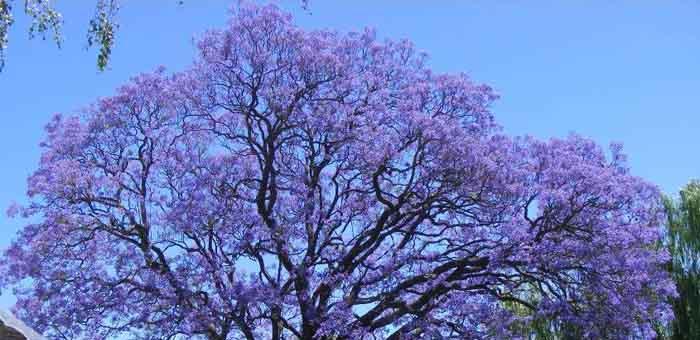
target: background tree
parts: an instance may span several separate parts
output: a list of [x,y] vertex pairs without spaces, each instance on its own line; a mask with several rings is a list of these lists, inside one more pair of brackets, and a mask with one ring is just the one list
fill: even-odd
[[673,300],[673,307],[675,319],[672,325],[671,339],[685,340],[700,338],[700,223],[700,181],[691,181],[680,193],[679,201],[675,202],[670,199],[666,199],[666,204],[668,219],[668,226],[667,245],[673,259],[670,265],[679,296]]
[[[669,255],[656,249],[665,212],[657,188],[630,174],[619,146],[612,146],[609,156],[591,140],[579,136],[541,141],[531,138],[512,138],[501,134],[488,107],[497,97],[488,86],[476,84],[463,74],[437,74],[426,67],[426,58],[407,41],[377,41],[374,31],[343,34],[331,31],[303,31],[275,6],[241,6],[225,29],[208,32],[198,44],[200,55],[189,69],[169,76],[162,70],[136,77],[112,97],[101,99],[79,116],[57,117],[48,124],[40,166],[29,179],[30,205],[12,210],[33,218],[0,260],[0,286],[13,288],[18,300],[16,312],[50,337],[60,339],[108,338],[123,334],[135,339],[206,339],[509,338],[513,324],[524,320],[503,303],[516,303],[538,317],[566,322],[582,329],[584,338],[651,338],[653,320],[667,321],[670,311],[666,299],[675,292],[664,265]],[[536,291],[537,301],[522,300],[523,293]]]

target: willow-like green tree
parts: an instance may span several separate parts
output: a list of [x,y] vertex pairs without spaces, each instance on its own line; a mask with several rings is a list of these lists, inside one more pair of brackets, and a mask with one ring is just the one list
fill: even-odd
[[668,231],[667,244],[673,260],[669,265],[677,285],[678,297],[674,299],[673,304],[675,320],[672,324],[670,338],[674,340],[700,339],[700,181],[696,180],[690,182],[685,188],[680,191],[680,196],[678,200],[666,199],[666,205],[668,220]]

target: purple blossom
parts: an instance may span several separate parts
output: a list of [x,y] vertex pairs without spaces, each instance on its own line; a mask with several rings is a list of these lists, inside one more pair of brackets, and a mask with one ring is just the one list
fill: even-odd
[[[576,135],[544,142],[531,137],[512,138],[502,134],[489,108],[497,96],[489,86],[477,84],[463,74],[437,74],[426,67],[426,58],[408,42],[378,41],[373,30],[346,34],[330,31],[305,31],[294,25],[290,16],[273,6],[243,5],[235,10],[227,28],[207,32],[198,43],[200,55],[189,69],[169,76],[162,68],[134,78],[111,97],[101,99],[78,117],[56,116],[48,125],[39,167],[29,179],[30,203],[21,210],[39,222],[25,227],[0,261],[0,285],[14,289],[18,314],[50,338],[103,339],[120,337],[153,339],[362,338],[515,338],[512,325],[532,317],[545,317],[579,326],[588,338],[652,337],[650,325],[671,315],[665,298],[676,293],[663,267],[669,254],[655,249],[664,215],[657,188],[630,173],[619,145],[612,147],[609,155],[591,140]],[[529,316],[518,316],[505,306],[514,302],[531,311]]]

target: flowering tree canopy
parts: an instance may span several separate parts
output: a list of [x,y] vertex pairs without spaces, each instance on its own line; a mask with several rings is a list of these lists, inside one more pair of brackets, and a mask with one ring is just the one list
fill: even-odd
[[[30,204],[15,210],[36,222],[25,227],[1,260],[0,285],[13,288],[18,298],[16,311],[34,327],[55,339],[105,339],[124,335],[136,339],[309,339],[504,338],[522,318],[551,318],[580,328],[586,338],[653,337],[652,323],[668,319],[667,297],[675,292],[662,265],[669,257],[656,246],[664,214],[657,188],[630,174],[618,145],[607,153],[590,140],[577,136],[547,141],[503,136],[488,107],[497,96],[488,86],[475,84],[464,74],[434,74],[409,42],[378,41],[373,30],[346,34],[330,31],[305,31],[294,25],[289,15],[272,6],[241,5],[226,28],[209,32],[198,42],[199,56],[188,70],[170,75],[161,70],[135,77],[112,97],[101,99],[79,116],[56,116],[48,125],[40,165],[29,179]],[[511,312],[506,303],[516,303],[531,311],[527,317]]]

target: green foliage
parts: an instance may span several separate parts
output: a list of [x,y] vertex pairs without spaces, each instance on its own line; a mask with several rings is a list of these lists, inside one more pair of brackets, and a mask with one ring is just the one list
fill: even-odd
[[[115,40],[115,36],[118,26],[116,19],[120,0],[97,0],[95,13],[89,23],[87,42],[89,47],[98,46],[99,50],[97,58],[97,69],[103,70],[107,67]],[[55,7],[55,0],[24,0],[24,13],[32,20],[29,29],[29,39],[39,36],[45,40],[50,33],[55,43],[60,47],[62,40],[61,32],[63,21],[62,15]],[[14,22],[13,11],[13,0],[0,0],[0,71],[2,71],[5,61],[4,53],[7,48],[9,40],[9,30]],[[178,0],[177,4],[182,4],[184,0]]]
[[88,35],[88,45],[91,46],[97,44],[101,47],[97,59],[97,65],[100,70],[104,70],[108,64],[114,42],[114,35],[118,26],[114,20],[119,7],[116,0],[99,0],[95,16],[90,21]]
[[[87,36],[88,47],[98,46],[99,50],[97,57],[97,67],[101,72],[108,66],[115,40],[115,35],[119,26],[116,19],[120,6],[120,0],[97,0],[94,16],[90,19]],[[38,35],[45,39],[50,31],[55,42],[60,49],[62,39],[61,30],[63,22],[62,14],[56,9],[53,0],[24,0],[24,12],[31,20],[31,25],[29,29],[30,40]],[[0,73],[3,69],[5,64],[5,53],[9,40],[9,30],[15,21],[12,13],[14,0],[0,0]],[[310,0],[301,0],[302,8],[308,10]],[[177,5],[183,5],[185,0],[176,0]]]
[[[45,39],[48,33],[52,32],[53,39],[60,48],[62,39],[60,33],[63,21],[60,13],[54,9],[52,0],[24,0],[24,13],[31,18],[31,25],[29,28],[29,34],[30,40],[38,35]],[[0,72],[4,67],[5,61],[5,57],[4,53],[8,45],[9,39],[8,37],[10,28],[14,22],[12,0],[0,0]]]
[[680,199],[676,201],[667,198],[665,204],[668,217],[668,233],[666,239],[666,244],[672,257],[669,267],[676,282],[679,297],[673,301],[673,305],[675,317],[670,334],[670,339],[681,340],[700,339],[700,205],[700,181],[691,181],[685,188],[680,191]]
[[5,61],[5,57],[4,52],[7,47],[8,43],[8,35],[10,27],[14,23],[14,19],[12,15],[12,5],[5,0],[0,0],[0,72],[4,67]]
[[10,27],[14,21],[11,11],[11,7],[5,0],[0,0],[0,72],[4,66],[4,52],[6,48],[8,41],[8,31]]
[[48,32],[53,32],[53,41],[60,47],[62,40],[60,33],[63,21],[60,13],[55,10],[50,0],[25,0],[24,12],[33,20],[29,29],[29,35],[30,39],[38,35],[42,37],[42,39],[46,39]]

